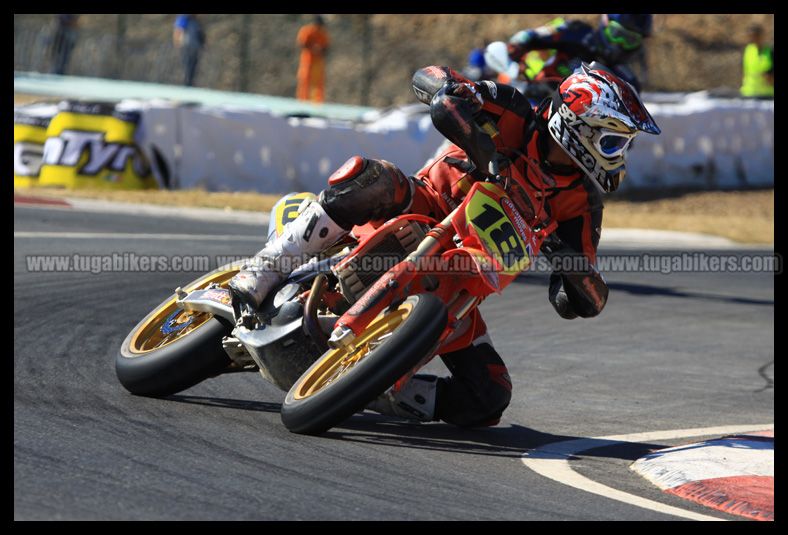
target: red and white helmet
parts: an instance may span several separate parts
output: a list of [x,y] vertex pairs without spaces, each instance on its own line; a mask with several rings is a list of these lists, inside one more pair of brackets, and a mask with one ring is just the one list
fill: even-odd
[[639,131],[657,135],[661,132],[633,87],[628,83],[613,74],[603,66],[595,62],[589,65],[584,63],[571,75],[562,82],[552,99],[548,122],[548,129],[552,137],[604,192],[615,191],[625,173],[625,159],[629,146]]

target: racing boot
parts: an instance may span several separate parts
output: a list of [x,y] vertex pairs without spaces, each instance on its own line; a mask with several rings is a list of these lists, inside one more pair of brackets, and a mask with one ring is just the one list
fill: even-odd
[[414,375],[401,389],[396,390],[394,386],[371,402],[366,408],[380,414],[424,422],[436,420],[435,413],[438,377],[429,375]]
[[294,220],[285,225],[281,235],[272,239],[230,281],[229,286],[232,298],[232,305],[238,319],[242,304],[252,310],[256,310],[269,292],[296,268],[337,241],[348,232],[337,224],[325,211],[320,202],[312,201],[304,208]]

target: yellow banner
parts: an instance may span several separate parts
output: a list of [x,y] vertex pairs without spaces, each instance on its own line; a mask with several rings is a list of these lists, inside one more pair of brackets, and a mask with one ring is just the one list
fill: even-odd
[[38,117],[15,114],[14,119],[14,188],[24,188],[37,185],[40,171],[47,128],[50,119],[46,117]]
[[115,109],[114,105],[102,103],[66,102],[48,124],[39,181],[39,185],[64,187],[70,189],[84,188],[99,189],[139,189],[156,188],[157,184],[151,172],[150,166],[134,140],[134,135],[140,115],[135,112],[122,112]]

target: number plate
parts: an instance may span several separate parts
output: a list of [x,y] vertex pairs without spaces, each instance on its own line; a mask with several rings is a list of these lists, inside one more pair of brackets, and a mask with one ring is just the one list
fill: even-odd
[[466,205],[465,212],[467,222],[474,228],[482,243],[490,255],[494,257],[502,267],[501,272],[513,276],[528,268],[530,264],[530,250],[517,231],[509,217],[500,203],[486,194],[485,188],[479,188]]

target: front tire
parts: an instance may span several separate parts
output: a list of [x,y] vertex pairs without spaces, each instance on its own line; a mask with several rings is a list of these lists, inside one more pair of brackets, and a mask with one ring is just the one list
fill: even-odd
[[408,298],[397,307],[383,312],[355,340],[356,350],[332,349],[323,354],[296,382],[288,393],[281,409],[281,420],[290,431],[302,434],[320,434],[348,418],[362,409],[435,350],[447,323],[447,310],[445,304],[433,294],[419,294]]

